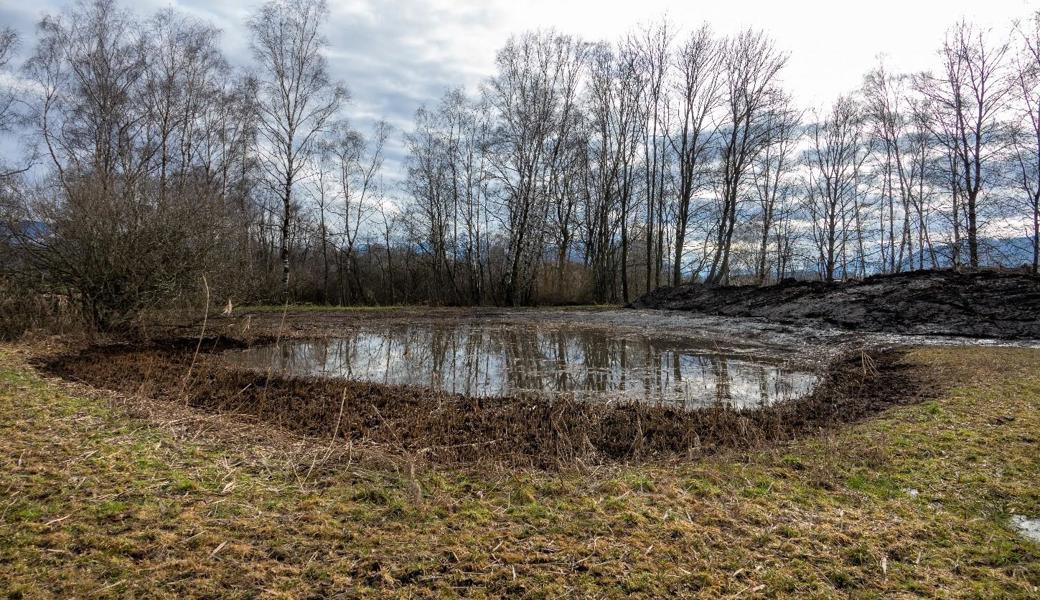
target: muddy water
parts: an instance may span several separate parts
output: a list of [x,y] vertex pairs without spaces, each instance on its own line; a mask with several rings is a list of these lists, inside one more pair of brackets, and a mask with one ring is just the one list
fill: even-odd
[[574,327],[541,328],[522,323],[487,323],[462,321],[450,323],[424,322],[363,328],[322,340],[283,340],[280,344],[230,352],[225,358],[235,366],[257,369],[271,369],[284,374],[345,378],[381,383],[421,386],[474,396],[572,395],[581,399],[601,401],[633,400],[697,408],[721,402],[739,408],[761,406],[808,393],[817,380],[812,373],[783,368],[775,359],[706,347],[702,343]]

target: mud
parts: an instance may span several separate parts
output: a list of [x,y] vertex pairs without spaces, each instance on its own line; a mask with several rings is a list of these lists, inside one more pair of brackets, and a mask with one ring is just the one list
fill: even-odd
[[722,405],[694,411],[660,405],[584,402],[571,399],[474,398],[421,388],[309,377],[293,377],[229,367],[215,351],[243,345],[239,342],[207,338],[196,360],[193,340],[178,340],[141,347],[123,346],[96,347],[40,363],[42,370],[100,388],[190,405],[203,410],[237,415],[312,436],[341,438],[359,444],[377,445],[419,459],[450,463],[491,461],[513,465],[547,467],[676,457],[787,440],[860,419],[894,405],[912,402],[931,395],[930,386],[905,360],[899,351],[862,352],[842,358],[831,367],[810,395],[754,410],[742,410]]
[[835,283],[786,281],[774,286],[708,286],[697,284],[656,290],[632,303],[631,308],[680,310],[702,315],[765,319],[772,323],[801,326],[820,324],[847,330],[917,335],[954,336],[1011,340],[1040,339],[1040,277],[1021,271],[919,271],[908,273],[870,277],[861,281]]

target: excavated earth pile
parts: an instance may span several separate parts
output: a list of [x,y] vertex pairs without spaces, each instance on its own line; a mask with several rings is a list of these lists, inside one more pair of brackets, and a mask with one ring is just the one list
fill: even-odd
[[695,284],[655,290],[631,303],[631,308],[680,310],[722,316],[763,318],[782,323],[819,322],[847,329],[889,333],[960,336],[1011,339],[1040,339],[1040,277],[1024,271],[929,271],[869,277],[861,281],[831,282],[786,280],[774,286],[710,286]]

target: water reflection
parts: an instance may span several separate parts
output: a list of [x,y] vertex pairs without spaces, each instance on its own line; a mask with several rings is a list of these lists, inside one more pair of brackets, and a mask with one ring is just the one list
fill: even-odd
[[347,378],[382,383],[424,386],[473,396],[573,394],[577,398],[595,400],[631,400],[678,404],[692,409],[719,402],[738,407],[753,407],[801,395],[811,390],[816,378],[809,373],[794,371],[751,359],[647,337],[621,338],[607,332],[579,329],[536,330],[521,325],[421,324],[350,332],[341,337],[324,340],[295,340],[229,353],[227,359],[237,366],[274,369],[288,374]]

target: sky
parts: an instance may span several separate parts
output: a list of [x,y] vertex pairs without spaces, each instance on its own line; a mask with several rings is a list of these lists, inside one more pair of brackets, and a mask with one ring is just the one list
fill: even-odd
[[[963,17],[1006,36],[1014,19],[1023,19],[1039,8],[1035,0],[873,0],[869,2],[843,2],[839,0],[740,0],[708,3],[694,0],[355,0],[328,0],[331,12],[324,32],[330,43],[328,55],[331,72],[351,90],[352,99],[346,114],[363,133],[378,119],[385,119],[398,130],[388,145],[388,177],[392,180],[401,177],[403,150],[401,131],[409,128],[416,109],[425,104],[435,104],[445,91],[461,85],[474,91],[482,78],[492,74],[495,54],[509,36],[529,30],[552,28],[590,40],[617,39],[637,26],[657,21],[665,15],[682,31],[691,31],[706,21],[721,35],[749,27],[766,30],[790,57],[782,78],[797,102],[806,108],[819,107],[860,86],[864,74],[882,59],[892,72],[912,72],[932,68],[946,29]],[[223,30],[223,49],[233,64],[247,67],[250,59],[244,24],[259,0],[124,0],[143,16],[170,5],[210,22]],[[12,25],[24,36],[23,52],[31,49],[34,24],[46,13],[59,11],[72,0],[0,0],[0,24]]]

